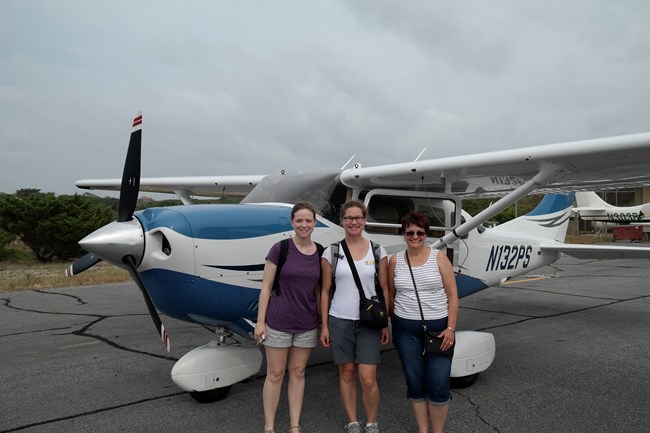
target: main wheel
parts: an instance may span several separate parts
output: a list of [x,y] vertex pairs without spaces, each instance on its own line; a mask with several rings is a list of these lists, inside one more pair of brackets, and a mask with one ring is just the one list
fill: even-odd
[[457,389],[461,389],[468,388],[476,382],[479,372],[468,376],[458,377],[450,377],[450,384],[451,388]]
[[215,402],[221,400],[227,396],[231,389],[232,385],[224,387],[205,391],[197,392],[190,392],[190,394],[197,402],[202,403],[210,403]]

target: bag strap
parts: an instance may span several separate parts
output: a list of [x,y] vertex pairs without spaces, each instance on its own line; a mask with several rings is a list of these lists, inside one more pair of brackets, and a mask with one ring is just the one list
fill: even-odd
[[289,242],[292,238],[287,238],[280,241],[280,249],[278,258],[278,262],[274,279],[271,292],[275,291],[278,297],[280,295],[279,280],[279,276],[282,268],[285,263],[288,254]]
[[332,264],[332,282],[330,290],[330,304],[332,300],[334,293],[336,289],[336,280],[335,282],[336,269],[339,258],[343,257],[339,252],[340,246],[340,242],[330,244]]
[[341,243],[332,243],[330,246],[332,262],[332,281],[334,281],[338,259],[344,257],[339,254],[340,244]]
[[381,287],[379,280],[380,253],[380,244],[376,244],[372,241],[370,241],[371,246],[373,253],[375,261],[375,289],[377,297],[380,301],[385,303],[385,299],[384,297],[383,290]]
[[356,285],[359,291],[360,297],[362,299],[367,299],[363,290],[356,266],[351,256],[349,249],[345,240],[342,240],[340,244],[343,250],[349,264]]
[[422,321],[422,325],[425,332],[427,331],[427,329],[420,300],[416,284],[408,255],[408,250],[406,250],[404,256],[409,269],[415,292],[421,317]]

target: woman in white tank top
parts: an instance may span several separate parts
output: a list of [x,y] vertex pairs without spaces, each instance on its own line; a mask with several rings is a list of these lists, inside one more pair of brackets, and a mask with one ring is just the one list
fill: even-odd
[[430,421],[433,433],[442,433],[444,428],[451,396],[449,381],[452,357],[428,353],[423,353],[423,336],[422,319],[414,286],[408,264],[410,262],[427,329],[434,332],[443,340],[441,346],[444,351],[451,348],[455,341],[455,330],[458,313],[458,296],[454,272],[451,263],[443,252],[431,249],[426,243],[429,221],[427,215],[422,212],[410,212],[402,219],[402,229],[407,247],[406,251],[400,252],[390,258],[388,271],[389,299],[393,338],[393,342],[400,356],[407,386],[407,396],[411,401],[419,433],[427,433]]

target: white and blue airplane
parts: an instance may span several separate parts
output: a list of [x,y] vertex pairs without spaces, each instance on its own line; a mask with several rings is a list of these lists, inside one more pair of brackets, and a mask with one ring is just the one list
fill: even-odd
[[[66,273],[73,276],[104,260],[129,270],[143,296],[158,332],[169,351],[169,338],[158,313],[216,329],[216,339],[183,355],[170,372],[175,383],[201,402],[223,399],[232,385],[259,372],[263,356],[250,337],[256,318],[265,254],[274,243],[291,235],[290,206],[299,201],[310,201],[320,213],[312,237],[323,246],[342,239],[345,232],[338,222],[338,210],[347,199],[361,199],[369,209],[364,236],[382,244],[390,254],[405,248],[400,231],[400,219],[409,210],[422,210],[431,216],[433,247],[445,250],[453,263],[460,298],[555,262],[564,253],[581,258],[650,258],[650,248],[597,245],[571,245],[563,243],[573,205],[572,189],[650,184],[650,133],[624,136],[369,167],[360,167],[308,174],[159,178],[140,178],[142,115],[135,117],[122,179],[77,181],[78,188],[120,191],[118,219],[79,241],[89,253],[70,266]],[[451,376],[467,387],[492,363],[496,352],[493,334],[459,330]],[[188,205],[192,196],[245,195],[240,204],[200,204],[148,209],[134,212],[139,191],[175,193]],[[533,212],[493,228],[481,225],[508,206],[533,191],[547,194]],[[462,198],[502,197],[475,217],[462,210]]]
[[576,204],[578,206],[573,209],[581,219],[590,221],[609,222],[620,224],[646,224],[650,223],[650,203],[644,203],[639,205],[622,207],[611,205],[601,198],[593,191],[575,192]]

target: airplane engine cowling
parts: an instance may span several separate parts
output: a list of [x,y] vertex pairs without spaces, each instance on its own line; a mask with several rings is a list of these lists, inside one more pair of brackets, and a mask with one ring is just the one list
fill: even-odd
[[495,343],[494,336],[490,333],[471,331],[457,331],[455,337],[455,346],[450,377],[463,377],[472,375],[484,371],[492,364],[495,356]]
[[206,345],[193,349],[176,362],[171,372],[172,380],[182,389],[189,392],[201,392],[232,385],[245,379],[259,372],[263,358],[261,351],[258,347],[245,345],[225,345],[213,340]]

